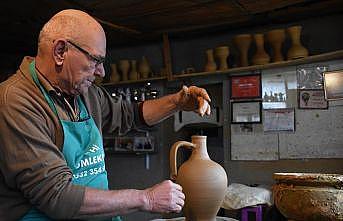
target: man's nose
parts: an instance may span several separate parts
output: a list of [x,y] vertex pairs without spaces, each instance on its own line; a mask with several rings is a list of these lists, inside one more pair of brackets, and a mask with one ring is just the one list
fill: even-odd
[[97,64],[94,75],[104,78],[102,77],[105,77],[105,73],[104,64],[102,63],[98,65]]

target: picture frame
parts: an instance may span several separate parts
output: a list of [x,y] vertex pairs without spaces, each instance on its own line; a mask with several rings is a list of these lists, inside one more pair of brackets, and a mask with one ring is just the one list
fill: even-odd
[[247,124],[258,123],[262,123],[262,101],[232,101],[231,104],[231,123],[234,124]]
[[124,152],[129,153],[150,152],[154,152],[154,137],[150,136],[136,136],[132,137],[127,136],[123,137],[116,137],[115,139],[114,146],[114,150],[115,152],[126,153]]
[[325,99],[328,100],[336,100],[343,99],[343,70],[336,70],[338,71],[334,71],[324,72],[323,75],[324,81],[324,85]]
[[301,89],[303,90],[298,90],[298,108],[301,109],[328,109],[328,102],[325,98],[325,94],[324,90],[318,89]]
[[294,132],[295,130],[295,109],[293,108],[280,108],[276,109],[264,109],[263,112],[263,119],[264,123],[263,124],[263,128],[264,132],[281,132],[279,131]]
[[232,76],[231,79],[231,99],[244,99],[261,98],[262,92],[261,78],[261,74],[251,74],[253,75],[237,76]]

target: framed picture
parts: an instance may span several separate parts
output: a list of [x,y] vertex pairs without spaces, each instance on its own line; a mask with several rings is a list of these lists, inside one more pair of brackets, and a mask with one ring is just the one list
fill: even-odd
[[302,90],[298,90],[298,108],[301,109],[327,109],[328,107],[328,101],[325,99],[324,90],[318,89],[306,89]]
[[231,98],[234,99],[261,98],[261,90],[262,92],[261,83],[261,76],[260,74],[255,75],[239,76],[232,76],[231,79]]
[[231,123],[235,124],[248,123],[261,123],[262,121],[261,112],[262,114],[262,102],[260,101],[234,101],[232,102],[231,103]]
[[265,132],[270,132],[287,131],[294,132],[295,130],[295,112],[294,108],[282,108],[278,109],[265,109],[264,112],[264,120],[263,127]]
[[131,152],[135,153],[140,152],[154,152],[154,137],[150,136],[136,136],[132,137],[116,137],[115,140],[114,147],[114,151],[119,152],[126,152],[130,153]]
[[324,75],[324,83],[325,99],[330,100],[334,100],[343,99],[343,70],[340,70],[336,71],[324,72],[323,77]]

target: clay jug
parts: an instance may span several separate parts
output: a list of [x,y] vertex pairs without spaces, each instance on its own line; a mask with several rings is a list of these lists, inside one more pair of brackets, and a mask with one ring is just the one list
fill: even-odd
[[[183,211],[187,221],[215,221],[217,213],[223,201],[227,187],[227,176],[225,170],[217,163],[210,159],[207,151],[206,140],[206,136],[192,136],[192,142],[180,141],[176,142],[172,147],[170,151],[170,157],[171,179],[174,180],[181,185],[186,196]],[[177,152],[180,147],[184,147],[192,150],[192,153],[189,159],[181,165],[177,172]]]
[[146,57],[144,56],[143,56],[141,61],[139,63],[139,69],[140,77],[144,79],[148,78],[151,71],[149,63]]
[[208,72],[215,72],[217,68],[217,66],[214,59],[213,49],[210,49],[206,50],[206,52],[207,62],[205,66],[205,71]]
[[132,80],[138,80],[138,74],[136,66],[136,60],[131,60],[131,70],[129,75],[129,79]]
[[282,53],[282,45],[285,39],[285,30],[283,29],[275,29],[270,31],[266,34],[267,40],[270,44],[272,48],[273,56],[272,60],[274,61],[272,62],[279,62],[284,60]]
[[229,55],[229,47],[227,46],[222,46],[215,48],[215,55],[217,59],[218,59],[220,63],[219,68],[219,70],[223,70],[221,71],[228,69],[228,66],[227,59]]
[[130,66],[129,60],[120,60],[119,63],[119,70],[121,71],[122,77],[122,81],[127,81],[128,79],[128,74]]
[[287,27],[287,32],[290,37],[292,41],[292,45],[290,49],[288,50],[287,57],[288,60],[303,58],[308,56],[308,51],[306,48],[302,46],[300,36],[301,38],[301,34],[302,26],[293,26],[288,28]]
[[270,59],[269,55],[266,52],[264,48],[264,34],[254,34],[254,39],[256,46],[256,51],[252,59],[252,63],[255,65],[261,65],[269,63]]
[[110,64],[111,68],[110,82],[118,82],[120,79],[120,77],[117,70],[117,66],[114,62],[113,64]]
[[249,65],[248,58],[248,54],[249,48],[251,44],[252,38],[250,34],[239,34],[241,35],[236,35],[233,39],[234,43],[236,46],[239,52],[240,59],[239,66],[244,67]]

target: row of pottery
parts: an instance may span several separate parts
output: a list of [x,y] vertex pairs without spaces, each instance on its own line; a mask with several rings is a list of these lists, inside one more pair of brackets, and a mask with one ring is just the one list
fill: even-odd
[[[256,50],[252,58],[252,65],[261,65],[269,63],[271,59],[269,55],[265,50],[265,38],[271,46],[273,55],[272,60],[274,62],[279,62],[284,60],[284,57],[282,53],[282,46],[285,40],[286,36],[286,32],[290,36],[292,44],[287,53],[287,60],[291,60],[296,59],[303,58],[308,56],[308,50],[302,45],[301,40],[301,34],[302,26],[293,26],[286,29],[275,29],[270,31],[265,34],[260,33],[252,35],[253,34],[243,34],[237,35],[232,39],[239,52],[239,66],[242,67],[249,66],[248,52],[250,47],[253,40],[256,46]],[[221,46],[214,49],[210,49],[206,50],[207,62],[205,66],[205,72],[212,72],[218,70],[224,70],[228,69],[227,59],[229,55],[229,46]],[[219,59],[218,60],[220,64],[218,69],[215,59]]]
[[110,82],[115,82],[132,80],[132,81],[140,79],[146,79],[148,78],[150,73],[151,73],[151,69],[148,61],[144,55],[139,63],[138,68],[137,70],[137,61],[135,60],[121,60],[117,63],[119,64],[112,63],[111,65],[111,69]]

